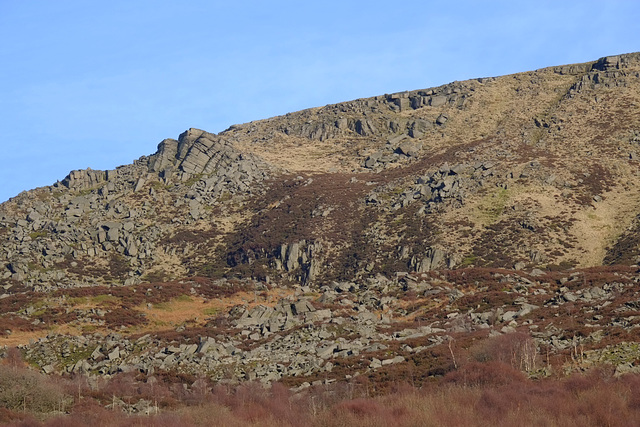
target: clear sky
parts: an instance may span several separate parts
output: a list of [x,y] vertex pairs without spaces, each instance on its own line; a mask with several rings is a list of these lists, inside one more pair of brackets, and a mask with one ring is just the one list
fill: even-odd
[[0,168],[0,202],[28,189],[52,184],[74,169],[111,169],[153,152],[163,138],[175,138],[190,126],[218,133],[233,124],[271,117],[306,108],[393,92],[431,87],[457,80],[501,75],[561,64],[591,61],[607,55],[640,51],[640,2],[635,0],[563,1],[367,1],[215,1],[111,0],[107,1],[65,0],[0,0],[0,146],[3,158]]

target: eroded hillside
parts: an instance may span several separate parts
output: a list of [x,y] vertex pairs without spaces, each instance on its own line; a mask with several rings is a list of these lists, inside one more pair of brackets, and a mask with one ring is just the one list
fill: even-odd
[[[111,171],[77,170],[55,185],[24,192],[0,206],[0,344],[21,345],[30,361],[46,371],[108,375],[133,371],[152,376],[154,371],[206,372],[214,380],[279,380],[296,389],[321,380],[344,380],[352,371],[376,377],[396,366],[416,366],[425,377],[439,376],[454,368],[452,339],[459,343],[458,350],[470,351],[475,341],[524,329],[537,357],[526,370],[533,376],[575,367],[578,344],[583,346],[580,367],[616,351],[636,325],[640,216],[640,54],[628,54],[594,61],[351,101],[230,127],[217,135],[193,128],[159,144],[157,152]],[[638,358],[624,347],[615,369],[633,371]],[[588,329],[571,322],[575,314],[589,308]],[[548,350],[541,365],[540,348]]]
[[4,283],[42,288],[98,283],[138,283],[143,280],[180,278],[188,275],[266,277],[316,283],[339,279],[464,266],[521,267],[590,266],[620,262],[633,263],[637,255],[635,223],[638,212],[639,74],[638,54],[630,54],[585,64],[549,68],[521,74],[453,83],[441,87],[381,96],[317,108],[232,127],[216,136],[193,128],[176,139],[163,140],[155,154],[112,171],[75,171],[56,185],[21,194],[2,206],[1,226]]

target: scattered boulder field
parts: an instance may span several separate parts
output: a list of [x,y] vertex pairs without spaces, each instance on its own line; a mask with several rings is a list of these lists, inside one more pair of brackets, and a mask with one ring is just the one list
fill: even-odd
[[639,373],[640,286],[640,53],[631,53],[579,64],[552,67],[512,75],[455,82],[443,86],[360,99],[233,126],[217,135],[195,128],[159,143],[157,152],[110,171],[76,170],[54,185],[23,192],[0,206],[0,345],[17,348],[33,368],[50,375],[110,378],[128,372],[143,382],[169,372],[192,377],[203,376],[219,384],[281,383],[294,392],[367,377],[382,392],[392,381],[433,382],[456,370],[463,361],[501,361],[535,379],[566,375],[608,365],[616,376]]

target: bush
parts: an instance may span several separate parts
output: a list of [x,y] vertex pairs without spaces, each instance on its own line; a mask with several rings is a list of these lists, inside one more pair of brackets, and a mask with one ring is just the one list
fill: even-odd
[[478,362],[492,361],[507,364],[514,368],[525,372],[529,372],[536,368],[538,361],[538,349],[533,339],[527,334],[518,332],[498,336],[486,339],[475,345],[470,348],[470,353],[473,359]]
[[497,361],[483,362],[471,362],[466,364],[459,369],[448,373],[444,378],[445,383],[452,383],[465,386],[496,386],[514,383],[521,383],[527,380],[524,374],[520,371],[505,363]]
[[16,367],[0,365],[0,407],[15,411],[26,411],[40,413],[64,410],[69,403],[69,399],[65,396],[60,387],[52,383],[50,379],[41,374],[29,370]]

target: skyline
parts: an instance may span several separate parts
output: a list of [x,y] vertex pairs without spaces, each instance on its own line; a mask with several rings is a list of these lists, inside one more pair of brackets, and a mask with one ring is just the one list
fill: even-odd
[[24,190],[53,184],[75,169],[112,169],[154,152],[158,143],[193,127],[217,133],[235,124],[264,119],[294,111],[383,94],[438,86],[452,81],[509,74],[557,65],[591,61],[604,56],[640,51],[634,31],[640,9],[633,1],[611,1],[605,5],[593,1],[541,2],[453,2],[445,8],[434,2],[406,2],[394,8],[382,2],[324,2],[320,5],[281,1],[268,3],[191,1],[180,5],[167,1],[117,1],[104,5],[75,1],[14,3],[0,0],[0,33],[8,42],[0,46],[5,66],[0,69],[0,127],[5,143],[5,165],[0,170],[0,203]]

